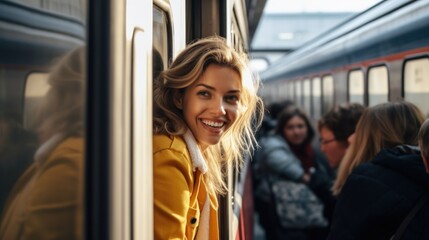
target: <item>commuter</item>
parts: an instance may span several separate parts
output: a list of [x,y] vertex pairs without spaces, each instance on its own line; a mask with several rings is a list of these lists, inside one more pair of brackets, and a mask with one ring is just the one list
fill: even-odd
[[257,139],[259,139],[265,136],[270,134],[276,127],[276,123],[279,113],[283,110],[290,106],[294,105],[293,101],[288,100],[287,100],[279,102],[275,102],[269,105],[266,109],[261,127],[258,129],[257,134]]
[[426,169],[427,173],[429,173],[429,119],[426,119],[424,123],[422,125],[419,132],[418,138],[419,146],[421,151],[421,155]]
[[355,131],[356,125],[365,107],[358,103],[348,103],[335,106],[322,117],[318,122],[318,127],[320,138],[320,149],[326,156],[331,167],[336,171],[341,161],[342,160],[349,145],[348,139]]
[[[355,138],[351,145],[349,151],[340,166],[336,186],[340,188],[340,194],[335,209],[332,227],[328,239],[364,239],[368,240],[390,239],[394,234],[399,239],[429,239],[429,230],[426,225],[429,218],[429,206],[426,200],[429,188],[429,177],[426,173],[417,144],[417,135],[424,117],[420,110],[414,104],[404,101],[397,101],[380,104],[366,109],[356,127]],[[419,210],[416,216],[412,217],[410,223],[405,220],[410,212]],[[401,224],[408,225],[402,233],[398,230]],[[421,206],[416,203],[423,203],[423,209],[413,209],[414,206]]]
[[154,117],[153,157],[154,183],[154,203],[155,239],[219,239],[217,195],[227,192],[221,168],[228,165],[239,167],[244,157],[252,152],[255,142],[252,127],[261,123],[262,115],[262,101],[257,95],[257,79],[253,79],[247,64],[247,57],[230,48],[222,37],[207,37],[192,43],[181,52],[169,68],[162,72],[155,83],[154,96],[159,111]]
[[[333,175],[330,171],[329,165],[323,155],[311,146],[311,142],[314,136],[314,131],[306,114],[300,109],[295,106],[290,106],[280,113],[277,123],[275,134],[264,138],[260,141],[261,149],[257,152],[256,156],[262,164],[261,170],[265,173],[263,180],[255,190],[255,204],[260,214],[260,222],[264,229],[267,239],[286,239],[290,240],[299,239],[325,239],[328,225],[323,213],[323,204],[316,197],[309,197],[322,190],[316,188],[328,187],[324,191],[328,191],[332,181]],[[295,185],[290,182],[301,183],[299,187],[305,191],[302,198],[298,200],[303,207],[299,209],[293,209],[290,205],[286,206],[280,201],[276,199],[276,190],[272,188],[280,182],[285,182],[290,185]],[[301,211],[317,220],[310,223],[303,223],[291,214]],[[320,207],[315,211],[309,203],[311,198],[316,198]],[[294,187],[282,187],[284,191],[294,192]],[[285,216],[277,210],[285,208]]]
[[[272,135],[275,133],[277,124],[278,116],[283,110],[291,106],[295,106],[293,102],[288,100],[284,100],[286,101],[277,102],[270,104],[265,110],[263,120],[261,126],[256,133],[256,138],[258,142],[265,141],[261,139],[263,139]],[[263,174],[260,170],[261,170],[261,162],[259,158],[255,157],[258,153],[255,153],[251,160],[252,168],[252,185],[255,190],[259,184]],[[259,147],[257,151],[261,150]]]
[[17,181],[7,201],[0,228],[0,239],[14,240],[54,239],[83,239],[82,233],[83,221],[82,217],[83,199],[83,147],[84,143],[83,132],[83,95],[82,91],[84,80],[85,67],[84,58],[84,50],[80,48],[66,55],[52,71],[48,80],[50,88],[44,100],[39,122],[38,135],[41,144],[34,155],[34,161]]

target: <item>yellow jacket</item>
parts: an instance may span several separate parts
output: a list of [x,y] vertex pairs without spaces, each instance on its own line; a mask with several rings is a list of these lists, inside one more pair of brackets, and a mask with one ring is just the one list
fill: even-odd
[[35,161],[24,173],[16,183],[10,194],[4,209],[4,212],[0,228],[0,239],[15,240],[15,239],[26,240],[51,240],[56,239],[60,240],[68,239],[73,240],[82,238],[83,214],[82,216],[83,190],[83,164],[84,142],[83,138],[68,138],[60,142],[52,145],[54,150],[46,152],[47,156],[40,161]]
[[[155,135],[153,141],[154,205],[154,227],[155,239],[159,240],[174,239],[185,239],[190,240],[195,238],[198,227],[200,218],[200,213],[206,200],[207,194],[207,189],[204,180],[204,175],[197,169],[193,172],[193,164],[186,144],[183,138],[175,136]],[[218,205],[216,197],[211,194],[210,196],[209,240],[215,240],[219,239],[218,224]]]

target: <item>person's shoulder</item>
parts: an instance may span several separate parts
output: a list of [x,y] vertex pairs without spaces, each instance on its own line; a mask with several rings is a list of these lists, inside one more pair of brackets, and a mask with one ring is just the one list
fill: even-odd
[[279,135],[278,134],[274,134],[272,135],[268,135],[264,137],[260,140],[260,145],[264,147],[282,147],[286,145],[286,143],[284,139]]
[[67,159],[79,159],[79,161],[83,161],[84,147],[85,142],[83,137],[68,137],[59,143],[52,151],[49,155],[48,161],[52,161],[52,159],[58,159],[56,158]]
[[154,135],[153,138],[153,152],[156,152],[168,149],[179,151],[184,151],[182,150],[186,149],[186,144],[182,136],[162,135]]
[[153,160],[154,168],[154,174],[165,174],[165,166],[172,166],[175,168],[180,168],[182,173],[186,172],[188,176],[192,176],[192,161],[187,148],[186,142],[182,136],[162,135],[153,135],[153,150],[154,162]]
[[58,145],[57,149],[70,149],[78,151],[83,152],[84,144],[84,138],[82,137],[71,137],[67,138]]

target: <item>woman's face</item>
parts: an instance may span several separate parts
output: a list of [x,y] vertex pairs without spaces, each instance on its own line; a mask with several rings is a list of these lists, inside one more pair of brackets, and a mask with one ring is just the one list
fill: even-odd
[[304,119],[298,116],[294,116],[286,123],[283,129],[283,132],[284,136],[288,142],[289,143],[293,145],[298,145],[302,144],[307,137],[308,131],[308,129]]
[[202,76],[194,83],[191,86],[187,87],[178,107],[182,109],[185,121],[192,133],[203,150],[209,146],[217,144],[226,130],[234,123],[238,115],[241,91],[241,80],[239,74],[231,68],[213,64],[208,66]]

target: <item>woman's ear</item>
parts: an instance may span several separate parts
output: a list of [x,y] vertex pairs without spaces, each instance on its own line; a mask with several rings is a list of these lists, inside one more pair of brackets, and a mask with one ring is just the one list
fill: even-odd
[[182,110],[183,107],[182,94],[178,92],[175,92],[174,95],[174,99],[173,97],[174,104],[177,108]]

